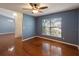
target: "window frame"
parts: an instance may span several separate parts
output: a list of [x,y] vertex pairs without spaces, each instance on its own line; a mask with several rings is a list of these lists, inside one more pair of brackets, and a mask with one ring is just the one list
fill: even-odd
[[[62,19],[63,18],[59,17],[51,19],[42,19],[42,35],[48,36],[59,37],[57,38],[62,38]],[[51,24],[51,20],[57,19],[58,18],[59,18],[60,18],[61,22],[61,36],[60,37],[58,36],[51,35],[51,29],[54,28],[59,28],[57,27],[52,27]],[[43,32],[43,28],[45,28],[45,26],[43,26],[43,21],[45,20],[49,20],[50,21],[50,25],[49,30],[50,35],[44,34]]]

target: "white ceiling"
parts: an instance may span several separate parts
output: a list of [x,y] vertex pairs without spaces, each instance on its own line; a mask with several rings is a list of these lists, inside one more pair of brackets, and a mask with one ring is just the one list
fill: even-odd
[[0,8],[3,8],[15,11],[22,12],[22,13],[34,16],[40,16],[53,13],[59,12],[63,11],[70,10],[77,8],[79,8],[79,3],[41,3],[40,6],[48,6],[48,9],[42,10],[43,12],[44,13],[32,14],[32,12],[28,10],[24,10],[21,8],[29,8],[30,7],[28,3],[24,4],[26,3],[22,4],[24,3],[0,3]]

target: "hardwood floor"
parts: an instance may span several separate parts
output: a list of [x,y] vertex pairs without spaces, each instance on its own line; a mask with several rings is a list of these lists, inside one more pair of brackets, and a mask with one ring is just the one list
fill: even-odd
[[11,55],[11,52],[7,50],[10,50],[14,45],[14,38],[15,40],[14,35],[13,33],[9,33],[11,34],[0,35],[0,56],[3,55],[1,56],[6,55]]
[[32,56],[78,56],[79,55],[78,52],[79,52],[77,48],[78,47],[75,47],[67,45],[61,43],[55,42],[48,40],[47,40],[40,38],[34,38],[34,39],[23,42],[23,48],[25,52]]
[[[37,37],[26,41],[23,41],[22,43],[21,38],[16,39],[15,45],[12,47],[11,48],[11,49],[3,51],[3,54],[1,55],[9,55],[10,57],[10,55],[14,56],[18,55],[19,56],[79,56],[79,52],[77,48],[77,47],[72,46],[68,45],[67,45],[53,41],[48,40]],[[13,47],[14,49],[12,49]],[[15,47],[16,48],[14,48],[14,47]]]

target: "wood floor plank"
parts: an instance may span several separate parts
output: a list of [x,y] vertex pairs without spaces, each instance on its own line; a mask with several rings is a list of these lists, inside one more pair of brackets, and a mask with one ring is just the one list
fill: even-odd
[[[55,41],[48,40],[41,38],[38,37],[28,40],[22,42],[21,40],[23,39],[20,39],[18,40],[18,39],[15,39],[16,40],[16,43],[17,45],[15,45],[15,42],[14,45],[12,44],[10,45],[8,44],[8,45],[7,44],[3,46],[4,47],[4,50],[0,50],[0,55],[2,55],[2,56],[21,56],[22,55],[22,56],[79,56],[79,50],[77,49],[77,47],[74,46],[68,45],[62,43],[56,42]],[[15,47],[14,50],[10,51],[7,49],[10,48],[11,46],[14,46]],[[20,51],[20,49],[22,54],[18,54],[16,55],[16,53],[17,51]],[[10,37],[7,38],[10,39]],[[8,45],[10,46],[8,47]],[[18,47],[16,48],[16,47]],[[15,50],[17,50],[15,51]],[[6,39],[6,38],[5,38]],[[17,48],[18,48],[18,49]]]

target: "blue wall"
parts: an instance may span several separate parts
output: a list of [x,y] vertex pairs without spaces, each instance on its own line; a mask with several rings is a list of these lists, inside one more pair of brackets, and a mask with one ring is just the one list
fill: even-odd
[[78,11],[78,46],[79,44],[79,9]]
[[25,15],[24,13],[23,18],[23,38],[26,38],[31,37],[35,35],[35,18],[33,16]]
[[[62,19],[62,35],[64,39],[56,39],[59,40],[67,42],[74,44],[78,44],[78,16],[77,12],[78,14],[77,10],[72,10],[70,11],[61,12],[57,13],[48,15],[42,16],[36,18],[36,35],[41,35],[42,31],[41,28],[42,30],[42,24],[41,26],[42,22],[42,19],[46,18],[51,19],[49,18],[54,18],[61,17]],[[47,37],[51,38],[55,38],[56,37],[46,36]]]
[[[37,35],[43,36],[51,38],[56,38],[56,40],[58,40],[70,43],[74,44],[78,44],[78,31],[79,33],[78,28],[79,28],[78,25],[78,21],[79,17],[78,19],[79,12],[78,14],[79,11],[77,9],[75,10],[74,10],[62,12],[57,13],[43,16],[37,17],[30,16],[28,15],[24,15],[23,18],[23,38],[26,38],[31,37]],[[42,19],[49,18],[47,19],[53,18],[57,18],[60,17],[62,18],[62,36],[64,39],[61,38],[59,39],[55,37],[49,36],[41,35],[42,31]]]
[[[14,33],[15,29],[15,24],[14,19],[11,19],[11,18],[0,15],[0,36],[1,34]],[[12,21],[14,22],[9,22]]]

